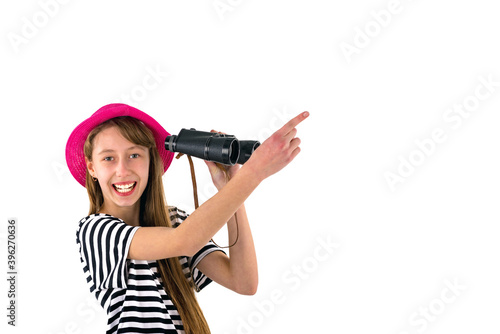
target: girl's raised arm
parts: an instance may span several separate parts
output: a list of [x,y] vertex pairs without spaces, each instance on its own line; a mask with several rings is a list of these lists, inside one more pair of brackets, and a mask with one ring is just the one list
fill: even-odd
[[177,228],[155,227],[142,227],[138,229],[133,238],[129,250],[129,258],[141,260],[155,260],[179,256],[193,256],[224,226],[244,202],[263,180],[281,170],[293,160],[300,151],[300,139],[295,137],[297,131],[295,127],[309,116],[309,112],[304,112],[292,119],[259,146],[248,161],[243,165],[239,171],[218,193],[208,200],[197,209]]

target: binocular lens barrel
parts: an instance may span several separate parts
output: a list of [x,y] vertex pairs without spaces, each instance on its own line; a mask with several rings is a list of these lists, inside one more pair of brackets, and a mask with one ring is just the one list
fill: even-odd
[[213,161],[228,165],[234,165],[238,161],[239,155],[239,143],[237,139],[233,137],[217,137],[209,137],[205,144],[204,150],[204,154],[203,159],[209,161]]
[[243,140],[245,141],[239,141],[240,145],[240,152],[239,157],[237,163],[240,164],[244,164],[251,156],[254,151],[260,146],[260,142],[256,141]]
[[204,160],[217,162],[226,165],[243,164],[248,160],[253,152],[260,144],[258,141],[238,141],[235,136],[209,132],[198,131],[194,129],[182,129],[178,135],[167,136],[165,140],[165,148],[172,152],[178,152],[190,155]]

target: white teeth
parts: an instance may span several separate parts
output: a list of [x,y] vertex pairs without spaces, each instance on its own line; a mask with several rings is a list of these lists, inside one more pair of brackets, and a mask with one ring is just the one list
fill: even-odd
[[133,182],[133,183],[125,185],[114,185],[115,188],[118,192],[123,193],[131,191],[133,187],[135,184],[135,182]]
[[116,185],[115,183],[115,187],[123,189],[125,188],[129,188],[133,186],[135,184],[133,183],[126,185]]

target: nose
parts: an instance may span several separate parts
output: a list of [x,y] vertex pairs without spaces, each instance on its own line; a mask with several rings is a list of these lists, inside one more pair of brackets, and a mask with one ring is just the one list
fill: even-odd
[[120,158],[117,164],[116,165],[116,174],[118,177],[122,177],[127,176],[130,174],[130,170],[129,163],[128,159],[124,158]]

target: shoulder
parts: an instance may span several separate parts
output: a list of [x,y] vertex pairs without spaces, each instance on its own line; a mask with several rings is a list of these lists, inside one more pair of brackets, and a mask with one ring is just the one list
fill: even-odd
[[102,228],[107,227],[109,230],[113,227],[119,227],[126,224],[124,221],[108,214],[92,214],[81,219],[78,226],[77,231],[77,241],[78,243],[80,238],[83,234],[92,233],[96,230],[102,230]]
[[124,223],[124,221],[119,218],[117,218],[108,214],[105,214],[101,213],[99,214],[93,214],[85,217],[80,220],[79,225],[79,229],[81,229],[83,225],[91,225],[101,223],[107,223],[111,222],[120,223]]

